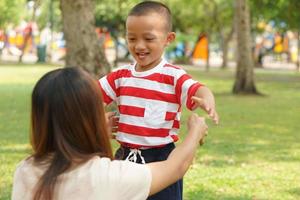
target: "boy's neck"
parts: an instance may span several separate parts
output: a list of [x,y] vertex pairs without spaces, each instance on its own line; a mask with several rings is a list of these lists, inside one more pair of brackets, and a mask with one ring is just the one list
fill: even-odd
[[135,67],[135,71],[138,72],[143,72],[148,71],[154,68],[160,64],[162,60],[162,57],[161,59],[154,63],[149,64],[151,65],[146,66],[142,66],[138,63],[136,63]]

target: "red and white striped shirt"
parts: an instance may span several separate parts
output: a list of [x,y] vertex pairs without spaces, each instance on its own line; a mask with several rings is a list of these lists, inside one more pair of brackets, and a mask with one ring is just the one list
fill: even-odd
[[191,98],[202,84],[193,80],[182,68],[169,64],[163,59],[160,64],[150,70],[142,72],[135,71],[135,65],[133,64],[122,67],[104,77],[99,80],[103,96],[104,102],[109,105],[114,100],[118,106],[120,115],[118,131],[115,138],[123,145],[133,148],[148,147],[156,147],[165,145],[178,140],[177,132],[179,128],[181,111],[181,106],[184,105],[190,110],[193,106]]

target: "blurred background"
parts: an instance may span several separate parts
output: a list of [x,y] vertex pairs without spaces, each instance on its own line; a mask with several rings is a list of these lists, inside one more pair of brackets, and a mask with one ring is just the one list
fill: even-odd
[[[223,68],[235,66],[236,56],[236,39],[237,35],[235,29],[235,2],[231,0],[166,0],[165,3],[172,9],[174,30],[177,34],[177,40],[167,50],[164,56],[169,60],[175,63],[196,65],[208,67],[219,67]],[[64,63],[66,50],[66,44],[63,30],[62,13],[59,0],[2,0],[0,4],[0,58],[2,62],[45,63]],[[299,0],[263,0],[251,0],[249,4],[250,10],[251,48],[256,67],[289,69],[294,70],[299,69],[299,30]],[[105,52],[107,60],[115,67],[121,62],[130,62],[131,58],[126,48],[124,25],[128,10],[139,1],[133,0],[96,0],[94,9],[95,23],[95,30],[99,43]]]
[[[184,178],[184,200],[300,200],[300,81],[299,64],[300,0],[161,0],[171,8],[173,19],[173,28],[177,36],[176,41],[168,46],[163,56],[169,61],[183,67],[194,79],[203,83],[213,91],[216,101],[216,107],[220,117],[220,123],[217,127],[208,118],[209,132],[205,145],[198,149],[196,158],[193,165]],[[126,47],[125,34],[125,22],[128,11],[137,3],[142,1],[134,0],[0,0],[0,200],[10,200],[14,171],[20,161],[31,153],[29,137],[30,129],[30,105],[32,89],[41,76],[54,69],[69,66],[75,66],[84,68],[98,79],[115,68],[133,61]],[[183,108],[179,138],[184,138],[187,129],[186,124],[190,111]],[[203,111],[195,110],[199,115],[207,117]],[[112,141],[114,149],[119,145]]]

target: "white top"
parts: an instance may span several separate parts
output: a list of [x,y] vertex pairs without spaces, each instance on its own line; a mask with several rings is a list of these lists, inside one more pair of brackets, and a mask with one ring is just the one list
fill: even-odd
[[[150,168],[145,165],[138,164],[127,161],[112,161],[107,158],[95,157],[74,169],[59,176],[55,190],[54,199],[57,200],[69,200],[67,199],[76,200],[145,200],[149,194],[151,181],[151,173]],[[12,200],[32,200],[34,193],[34,187],[37,182],[45,170],[45,167],[38,167],[33,164],[33,158],[27,160],[23,160],[18,166],[15,172],[14,179],[12,196]]]

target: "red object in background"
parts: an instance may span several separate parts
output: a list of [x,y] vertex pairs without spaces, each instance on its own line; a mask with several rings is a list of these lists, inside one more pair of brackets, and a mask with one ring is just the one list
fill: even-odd
[[4,42],[6,37],[5,32],[4,30],[0,30],[0,41]]
[[25,27],[23,31],[24,37],[29,36],[32,34],[32,23],[28,23],[26,27]]

